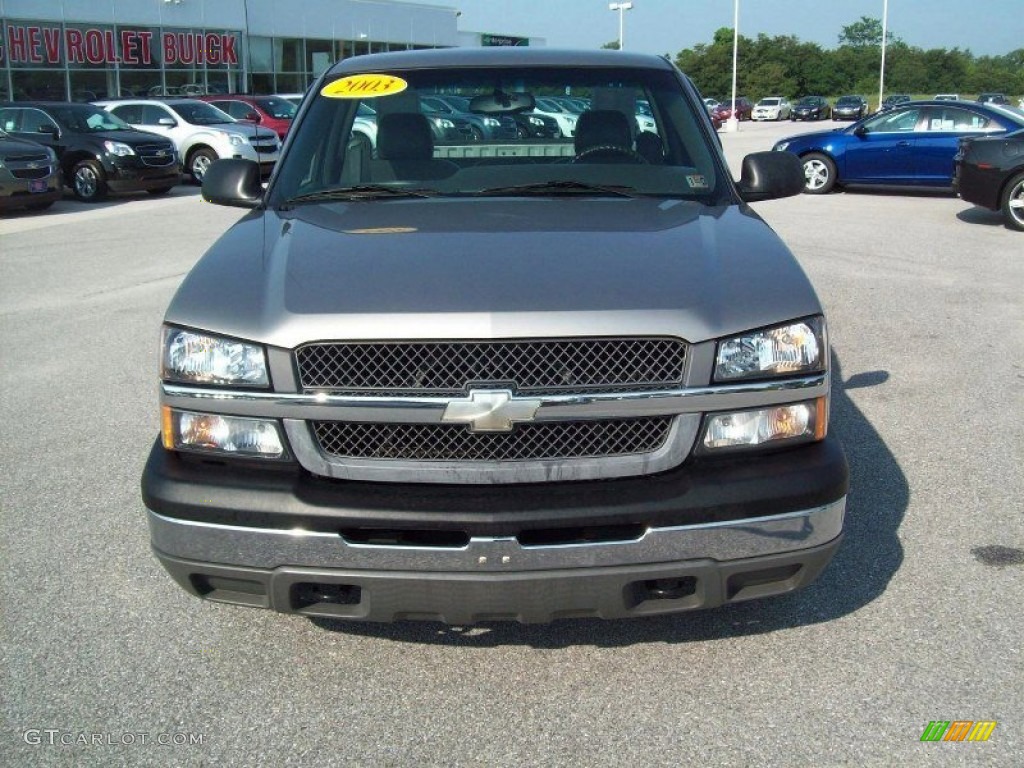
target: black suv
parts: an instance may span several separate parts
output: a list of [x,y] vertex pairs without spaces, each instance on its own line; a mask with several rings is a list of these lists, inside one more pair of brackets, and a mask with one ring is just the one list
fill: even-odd
[[88,202],[100,200],[110,191],[147,191],[153,194],[164,194],[180,181],[179,161],[173,144],[162,136],[135,130],[118,118],[102,109],[89,104],[56,102],[0,102],[0,128],[15,138],[32,140],[51,148],[56,154],[65,179],[78,199]]

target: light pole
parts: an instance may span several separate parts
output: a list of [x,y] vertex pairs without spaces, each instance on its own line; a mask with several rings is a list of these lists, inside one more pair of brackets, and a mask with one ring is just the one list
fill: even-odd
[[726,130],[734,132],[738,130],[739,124],[736,114],[736,103],[738,56],[738,30],[739,0],[734,0],[734,34],[733,57],[732,84],[732,97],[730,117],[726,122]]
[[888,0],[883,0],[883,12],[882,29],[881,52],[880,80],[879,93],[879,102],[878,109],[881,110],[884,93],[884,78],[886,50],[887,22],[887,16]]
[[619,15],[619,35],[618,39],[619,47],[619,51],[623,50],[624,18],[624,12],[632,9],[633,5],[632,2],[617,2],[615,3],[609,3],[609,10],[618,11]]

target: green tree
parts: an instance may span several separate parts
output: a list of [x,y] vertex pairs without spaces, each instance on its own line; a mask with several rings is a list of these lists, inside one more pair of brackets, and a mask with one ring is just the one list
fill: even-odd
[[620,43],[617,39],[606,43],[601,46],[601,49],[618,50],[620,49]]
[[[882,20],[863,16],[858,21],[842,27],[838,40],[839,46],[846,45],[857,47],[866,47],[873,46],[880,47],[882,39]],[[892,32],[887,29],[886,34],[887,45],[895,39]]]

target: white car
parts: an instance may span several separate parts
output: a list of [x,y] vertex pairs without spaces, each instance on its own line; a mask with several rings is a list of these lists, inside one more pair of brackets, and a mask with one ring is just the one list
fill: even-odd
[[360,102],[356,116],[353,121],[352,132],[353,136],[362,136],[369,142],[372,149],[376,150],[377,130],[377,116],[375,111],[364,103]]
[[218,159],[229,158],[249,159],[258,162],[264,175],[268,175],[279,157],[280,143],[277,135],[274,131],[236,120],[211,104],[192,99],[181,98],[164,100],[144,99],[133,99],[93,102],[138,129],[160,134],[169,138],[173,141],[182,160],[184,169],[196,183],[200,183],[209,165]]
[[574,136],[578,118],[578,114],[570,110],[565,106],[552,99],[546,98],[537,98],[534,110],[535,113],[553,118],[557,123],[563,136],[570,138]]
[[934,100],[941,100],[956,101],[960,100],[959,94],[953,93],[941,93],[935,95]]
[[756,104],[752,112],[752,120],[756,121],[765,120],[777,121],[789,118],[792,110],[790,102],[783,97],[778,96],[764,97]]

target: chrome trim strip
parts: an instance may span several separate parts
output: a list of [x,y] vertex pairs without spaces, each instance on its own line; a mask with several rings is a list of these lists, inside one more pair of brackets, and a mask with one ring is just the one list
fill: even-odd
[[349,544],[336,534],[295,530],[246,528],[172,519],[147,510],[153,547],[165,554],[198,562],[264,568],[284,566],[435,572],[514,572],[703,560],[727,561],[797,551],[822,545],[834,540],[842,531],[846,498],[815,508],[784,514],[736,521],[649,529],[639,540],[588,544],[522,547],[514,537],[473,537],[467,546],[459,548],[405,547]]
[[658,450],[649,453],[591,458],[548,459],[503,461],[435,461],[326,457],[319,449],[306,422],[287,419],[283,422],[294,455],[302,466],[315,474],[338,479],[423,483],[494,484],[588,480],[651,474],[677,466],[689,455],[701,424],[701,415],[685,414],[674,419],[664,443]]
[[[252,417],[309,420],[420,423],[439,423],[450,402],[466,397],[392,397],[337,395],[322,393],[285,393],[249,390],[202,388],[164,382],[161,386],[161,403],[180,408]],[[828,372],[796,378],[637,392],[530,396],[541,403],[533,420],[569,420],[671,415],[764,406],[821,396],[828,393]],[[482,385],[474,389],[486,391]]]

